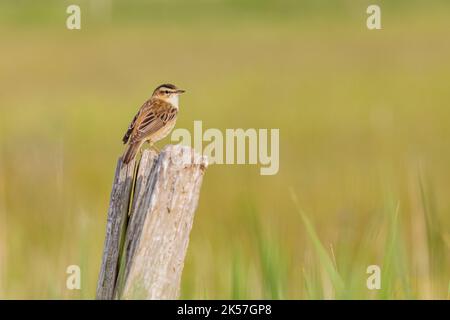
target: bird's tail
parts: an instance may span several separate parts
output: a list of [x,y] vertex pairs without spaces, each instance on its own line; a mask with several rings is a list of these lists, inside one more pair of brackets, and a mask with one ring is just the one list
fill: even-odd
[[124,153],[122,157],[123,161],[124,164],[128,164],[136,155],[141,145],[142,144],[138,142],[136,143],[130,143]]

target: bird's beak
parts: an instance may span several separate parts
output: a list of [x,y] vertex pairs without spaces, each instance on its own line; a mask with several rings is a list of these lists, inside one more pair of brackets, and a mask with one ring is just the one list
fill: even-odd
[[182,94],[185,93],[185,90],[181,89],[179,89],[175,92],[178,94]]

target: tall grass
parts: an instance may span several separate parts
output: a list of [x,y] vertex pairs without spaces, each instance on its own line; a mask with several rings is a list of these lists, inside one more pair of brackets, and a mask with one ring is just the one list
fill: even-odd
[[305,226],[306,231],[309,238],[312,243],[314,251],[316,252],[319,259],[320,265],[325,270],[327,275],[330,279],[333,286],[334,291],[334,295],[337,299],[343,297],[345,289],[345,285],[339,273],[336,269],[336,266],[333,262],[329,252],[325,248],[322,244],[311,222],[304,211],[300,207],[298,200],[293,190],[290,189],[291,196],[294,203],[296,207]]
[[[391,194],[386,197],[386,205],[381,209],[380,223],[369,223],[361,231],[364,235],[356,251],[352,248],[347,248],[339,243],[332,244],[328,247],[323,243],[312,221],[302,209],[295,190],[290,188],[289,193],[298,216],[297,222],[305,232],[307,243],[303,251],[314,253],[313,259],[306,257],[295,262],[294,271],[290,270],[286,258],[292,248],[287,248],[278,242],[279,235],[274,235],[273,230],[261,228],[261,222],[257,210],[252,206],[245,206],[249,217],[248,223],[254,231],[256,254],[252,260],[242,247],[234,246],[231,265],[231,291],[229,299],[245,299],[254,298],[254,288],[260,288],[260,298],[273,299],[293,298],[298,299],[416,299],[431,298],[444,299],[448,298],[448,287],[436,285],[431,293],[416,290],[426,284],[417,282],[427,281],[428,277],[418,278],[403,231],[408,227],[404,225],[405,217],[401,217],[401,207],[399,201],[394,201]],[[429,276],[435,280],[448,276],[442,271],[448,267],[448,253],[441,251],[439,256],[428,256],[429,263],[442,272],[436,273],[431,269]],[[365,285],[369,276],[366,272],[367,266],[377,263],[381,270],[381,289],[370,289]],[[250,274],[252,264],[258,264],[257,286],[252,287]],[[434,241],[421,244],[427,246],[427,251],[432,252],[432,247],[437,245]],[[348,270],[342,275],[338,268],[338,264]],[[301,277],[293,277],[293,272],[301,274]],[[378,243],[382,243],[382,250],[377,249]],[[297,288],[296,293],[292,293],[292,288]],[[339,247],[339,251],[333,250],[335,246]],[[424,192],[423,184],[418,182]]]
[[[380,225],[369,225],[367,229],[362,230],[367,236],[351,261],[341,261],[350,257],[345,255],[335,255],[332,245],[328,250],[321,240],[308,215],[302,210],[297,196],[294,190],[290,189],[291,198],[299,215],[298,223],[302,223],[310,244],[305,250],[314,252],[317,258],[314,263],[308,264],[306,260],[298,262],[297,270],[303,275],[298,283],[290,280],[280,257],[286,254],[286,248],[265,237],[258,226],[256,236],[260,267],[260,279],[263,289],[262,297],[274,299],[284,298],[321,299],[325,298],[346,299],[363,299],[367,298],[388,299],[411,299],[430,298],[424,293],[413,290],[411,282],[417,280],[411,266],[406,244],[403,236],[400,215],[400,204],[386,199],[384,222]],[[381,269],[381,289],[373,291],[366,287],[366,281],[369,274],[365,274],[366,268],[371,264],[368,258],[368,252],[377,251],[373,244],[370,240],[373,234],[383,234],[384,249],[380,252],[377,260]],[[248,298],[248,268],[242,260],[242,253],[235,253],[232,267],[232,299],[243,299]],[[448,266],[444,262],[449,255],[441,251],[441,257],[430,256],[430,263],[441,271]],[[353,270],[359,269],[358,273],[349,274],[345,278],[338,272],[336,260],[343,264],[351,264]],[[301,292],[299,296],[290,296],[286,286],[290,287],[297,286]],[[432,298],[447,298],[445,293],[441,294],[438,289],[433,291]],[[431,253],[436,243],[427,243],[428,249]],[[328,280],[332,288],[331,295],[326,293],[329,289],[327,285]],[[431,272],[435,277],[439,277],[440,273]],[[381,228],[373,231],[372,227]],[[259,222],[253,219],[257,226]]]

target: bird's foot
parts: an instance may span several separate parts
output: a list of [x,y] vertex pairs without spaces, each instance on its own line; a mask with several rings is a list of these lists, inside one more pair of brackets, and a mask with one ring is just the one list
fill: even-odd
[[158,155],[160,152],[160,151],[155,145],[153,141],[149,140],[146,141],[149,145],[150,150],[152,150],[156,152]]
[[160,152],[160,151],[155,145],[151,145],[150,148],[154,150],[155,152],[159,154]]

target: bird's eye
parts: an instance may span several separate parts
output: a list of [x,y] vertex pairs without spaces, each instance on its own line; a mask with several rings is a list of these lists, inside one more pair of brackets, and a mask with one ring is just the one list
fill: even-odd
[[170,93],[167,89],[165,92],[165,94],[169,94]]

